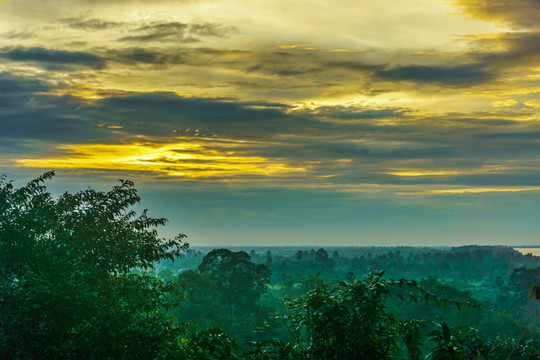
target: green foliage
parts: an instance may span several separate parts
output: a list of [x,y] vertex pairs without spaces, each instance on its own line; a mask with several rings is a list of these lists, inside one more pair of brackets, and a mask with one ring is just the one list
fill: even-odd
[[[370,248],[366,256],[347,258],[348,249],[341,250],[330,259],[326,250],[294,251],[288,260],[275,250],[263,256],[224,249],[211,250],[205,257],[200,251],[188,253],[184,260],[195,266],[201,261],[199,270],[181,271],[161,268],[160,279],[151,272],[158,261],[172,262],[187,248],[183,234],[170,240],[159,238],[156,228],[164,224],[166,219],[148,217],[146,209],[139,216],[131,208],[140,201],[131,181],[122,181],[109,192],[87,190],[54,198],[42,183],[55,175],[50,172],[18,189],[0,178],[0,359],[170,359],[219,360],[256,359],[264,360],[383,359],[478,359],[493,360],[514,359],[537,360],[540,353],[540,344],[535,317],[539,304],[525,293],[538,281],[537,259],[522,256],[505,248],[469,247],[415,254]],[[457,278],[468,272],[480,285],[468,285],[466,292],[432,277],[420,281],[384,279],[383,272],[372,271],[355,281],[355,273],[364,274],[369,264],[389,268],[394,274],[413,269],[423,276],[426,269]],[[493,299],[489,309],[471,293],[485,295],[484,300]],[[271,267],[279,273],[270,287]],[[281,300],[287,296],[296,300],[287,300],[283,310]],[[323,280],[322,276],[348,281]],[[309,276],[318,272],[323,274],[309,280]],[[501,279],[509,277],[508,287]]]
[[253,342],[250,344],[253,350],[247,352],[242,355],[242,359],[259,360],[300,360],[305,358],[298,347],[293,346],[278,339],[267,339],[257,342]]
[[534,269],[530,269],[525,267],[521,267],[513,270],[508,281],[508,285],[511,290],[518,292],[524,293],[530,291],[531,287],[535,285],[540,284],[540,266]]
[[0,358],[25,359],[75,358],[116,359],[146,359],[164,357],[176,341],[178,330],[164,309],[168,306],[165,296],[173,287],[151,276],[131,273],[133,269],[152,269],[156,261],[173,258],[187,248],[182,235],[170,240],[158,238],[156,227],[165,224],[165,219],[148,217],[146,210],[137,217],[131,207],[140,201],[132,182],[122,181],[109,192],[101,192],[90,189],[74,194],[65,193],[55,200],[42,183],[53,177],[54,173],[49,172],[17,190],[10,182],[0,181]]
[[435,349],[431,354],[432,360],[452,360],[457,359],[457,350],[454,343],[453,339],[451,335],[450,329],[446,323],[439,324],[440,328],[429,333],[427,335],[431,341],[435,342],[437,345]]
[[467,360],[471,359],[500,360],[507,359],[518,360],[537,360],[540,353],[540,338],[518,341],[504,337],[499,337],[494,340],[488,341],[479,334],[477,330],[472,328],[451,330],[446,323],[439,323],[437,329],[427,334],[430,340],[435,342],[436,346],[432,353],[428,356],[434,360]]
[[407,320],[401,321],[399,332],[405,345],[410,360],[418,360],[421,358],[422,350],[421,351],[422,343],[422,337],[421,328],[424,324],[424,321],[415,319],[416,320]]
[[188,341],[182,346],[183,352],[180,358],[194,360],[233,360],[239,358],[233,353],[237,348],[235,341],[229,337],[222,331],[219,329],[210,329],[196,333],[188,339]]
[[250,256],[244,252],[235,252],[225,249],[216,249],[205,255],[197,271],[190,270],[179,272],[177,279],[183,293],[182,305],[170,311],[181,321],[194,323],[201,329],[219,327],[235,338],[241,346],[253,340],[261,340],[268,328],[267,321],[270,317],[269,313],[261,303],[261,296],[266,292],[271,274],[267,267],[262,264],[257,265],[250,260]]
[[227,249],[215,249],[210,252],[204,257],[202,262],[199,267],[200,273],[208,273],[212,278],[216,280],[221,292],[229,303],[231,314],[237,309],[253,307],[265,291],[270,281],[271,273],[269,269],[263,264],[256,264],[250,261],[250,257],[245,251],[234,252]]
[[[384,299],[391,295],[392,287],[397,283],[390,280],[382,280],[382,272],[374,272],[360,280],[347,283],[339,281],[331,284],[319,279],[315,288],[299,300],[288,302],[292,313],[288,318],[292,330],[295,334],[299,345],[305,348],[305,353],[309,359],[392,359],[398,352],[397,339],[403,328],[412,325],[403,323],[387,311]],[[415,353],[419,337],[414,335],[414,330],[412,334],[407,333],[407,340],[408,348]]]
[[180,296],[174,295],[171,297],[178,299],[180,306],[171,309],[170,313],[176,317],[180,322],[193,322],[201,329],[213,328],[218,327],[223,329],[230,325],[231,319],[228,310],[227,304],[217,285],[216,280],[207,273],[202,273],[193,270],[189,270],[178,274],[177,279],[178,286],[181,290]]
[[540,356],[540,338],[522,339],[517,340],[504,337],[499,337],[491,341],[490,341],[487,348],[489,349],[486,358],[494,360],[537,360]]

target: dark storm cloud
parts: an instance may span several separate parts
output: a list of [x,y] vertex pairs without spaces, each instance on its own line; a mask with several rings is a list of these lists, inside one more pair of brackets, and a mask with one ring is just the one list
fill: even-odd
[[467,86],[479,84],[493,79],[494,75],[477,63],[472,65],[444,66],[428,66],[418,65],[404,66],[381,70],[376,71],[375,75],[385,80],[398,81],[410,81],[424,83],[432,83],[441,85],[456,86]]
[[37,48],[4,48],[0,53],[0,58],[17,62],[28,62],[50,70],[58,70],[67,69],[73,66],[87,67],[98,70],[105,68],[105,60],[98,56],[86,52],[54,50],[50,49],[35,47]]
[[494,139],[507,140],[511,141],[520,140],[527,141],[532,140],[536,142],[540,142],[540,130],[535,131],[527,131],[505,132],[501,132],[482,134],[476,135],[480,138],[489,139]]
[[102,119],[89,117],[81,108],[85,103],[78,99],[67,96],[54,96],[45,94],[53,89],[51,86],[39,81],[19,77],[4,73],[0,73],[0,139],[18,139],[18,141],[33,140],[40,140],[54,143],[95,141],[100,138],[104,141],[112,139],[114,135],[109,131],[95,126],[95,123]]
[[[214,133],[234,138],[259,138],[271,140],[281,135],[294,136],[319,136],[321,130],[327,136],[338,137],[351,132],[359,134],[366,131],[376,131],[371,126],[344,128],[320,118],[319,115],[303,112],[287,113],[289,107],[278,103],[254,102],[245,103],[228,100],[193,98],[184,98],[171,93],[127,94],[86,103],[72,96],[53,96],[44,94],[52,88],[36,81],[31,81],[3,74],[0,82],[3,126],[2,132],[3,136],[23,138],[49,137],[57,141],[64,138],[69,141],[93,141],[94,136],[112,135],[106,129],[108,125],[123,126],[114,134],[153,136],[171,136],[174,129],[182,129],[183,133],[188,129],[192,129],[189,134],[193,134],[195,129],[208,136]],[[377,110],[369,115],[369,109],[365,109],[361,115],[370,117],[383,115],[384,110]],[[301,145],[315,148],[322,144],[315,143]],[[337,112],[341,117],[346,117],[344,110],[340,108]],[[104,123],[103,127],[98,128],[94,125]],[[66,136],[71,131],[74,136]]]
[[49,90],[50,88],[39,81],[30,79],[24,79],[5,73],[0,73],[0,111],[4,112],[9,110],[16,109],[22,106],[25,102],[30,97],[35,93],[42,92]]
[[536,0],[457,0],[456,3],[463,8],[465,12],[475,17],[493,21],[501,21],[519,28],[540,28],[540,2]]
[[8,73],[0,73],[0,96],[5,96],[13,94],[30,94],[36,92],[44,91],[50,89],[50,87],[37,80],[33,79],[27,79],[12,75]]
[[[262,135],[266,132],[273,134],[279,133],[284,126],[289,125],[292,132],[306,126],[307,119],[299,118],[301,121],[289,124],[287,115],[281,110],[279,104],[259,102],[239,103],[217,99],[185,98],[169,93],[131,94],[127,93],[88,103],[73,96],[55,96],[46,94],[54,88],[44,83],[3,73],[0,77],[0,137],[23,138],[57,141],[95,141],[97,136],[101,137],[107,134],[109,139],[115,135],[106,127],[110,125],[123,126],[115,134],[121,133],[125,136],[135,135],[152,136],[170,136],[175,128],[201,128],[201,132],[238,133],[238,136]],[[102,127],[95,126],[103,123]]]
[[[105,99],[100,102],[99,107],[88,109],[93,112],[106,113],[108,118],[116,123],[129,125],[132,121],[139,121],[153,125],[151,132],[163,134],[170,134],[173,129],[180,128],[185,129],[189,128],[194,129],[199,128],[201,133],[219,132],[241,137],[274,135],[283,131],[296,131],[305,126],[309,119],[298,117],[293,121],[282,111],[275,107],[253,108],[253,105],[216,99],[192,98],[185,98],[169,93],[151,93],[149,94],[138,94],[126,97],[118,97]],[[130,131],[128,125],[125,131]]]
[[181,97],[172,93],[151,93],[147,94],[138,94],[127,97],[120,97],[104,99],[100,105],[104,107],[110,107],[110,111],[116,108],[125,109],[130,109],[133,113],[144,112],[148,108],[151,113],[159,109],[158,115],[166,119],[170,117],[179,118],[191,118],[196,121],[204,123],[227,123],[231,124],[238,123],[243,124],[251,122],[263,122],[269,119],[276,118],[281,118],[285,115],[280,111],[273,109],[256,110],[247,108],[241,104],[210,99],[198,98],[187,98]]

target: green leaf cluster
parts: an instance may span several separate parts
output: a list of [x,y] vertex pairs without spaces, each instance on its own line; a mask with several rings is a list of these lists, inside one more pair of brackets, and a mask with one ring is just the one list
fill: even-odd
[[165,294],[173,290],[171,285],[144,273],[133,273],[135,269],[152,269],[156,261],[175,257],[188,246],[183,240],[184,234],[172,239],[159,239],[156,228],[164,224],[166,219],[149,217],[145,210],[138,216],[131,208],[140,201],[132,182],[122,181],[110,191],[105,192],[88,189],[74,194],[66,193],[55,199],[42,183],[53,177],[54,172],[49,172],[18,189],[4,179],[0,180],[0,358],[27,359],[75,358],[80,359],[150,359],[165,356],[177,340],[178,329],[174,321],[165,311],[167,304]]

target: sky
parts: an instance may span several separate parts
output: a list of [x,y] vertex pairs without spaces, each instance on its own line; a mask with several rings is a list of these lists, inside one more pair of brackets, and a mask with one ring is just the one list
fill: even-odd
[[264,245],[453,246],[473,244],[540,245],[540,0],[333,0],[150,0],[0,0],[0,173],[20,185],[52,169],[57,174],[47,187],[55,194],[89,188],[108,190],[121,178],[134,181],[142,200],[140,208],[148,208],[150,215],[170,219],[162,235],[186,234],[191,245]]

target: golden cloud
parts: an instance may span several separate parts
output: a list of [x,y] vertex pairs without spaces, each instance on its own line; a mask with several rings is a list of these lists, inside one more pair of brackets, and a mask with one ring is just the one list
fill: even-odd
[[509,100],[505,100],[495,101],[491,103],[492,106],[497,108],[506,107],[510,107],[515,105],[519,103],[516,100],[512,99],[507,99]]
[[429,169],[394,169],[382,172],[379,173],[384,174],[402,177],[418,177],[439,176],[443,177],[448,176],[473,175],[503,173],[513,169],[522,169],[524,168],[510,167],[502,165],[485,165],[478,168],[468,169]]
[[442,189],[438,189],[422,191],[404,192],[399,192],[395,194],[400,195],[413,196],[448,195],[474,194],[493,193],[504,193],[508,192],[512,193],[517,192],[523,192],[540,191],[540,186],[534,186],[530,187],[524,186],[508,186],[504,187],[502,186],[500,187],[463,187]]
[[524,102],[524,104],[528,106],[536,108],[540,108],[540,100],[536,99],[530,99]]
[[175,177],[194,178],[208,178],[212,177],[225,178],[238,176],[253,175],[270,176],[305,171],[305,168],[291,166],[274,159],[252,156],[239,155],[233,150],[209,148],[206,144],[187,141],[163,144],[149,143],[114,144],[87,144],[63,145],[58,148],[64,155],[53,157],[18,159],[17,164],[27,167],[66,169],[110,170],[138,171],[162,174]]

